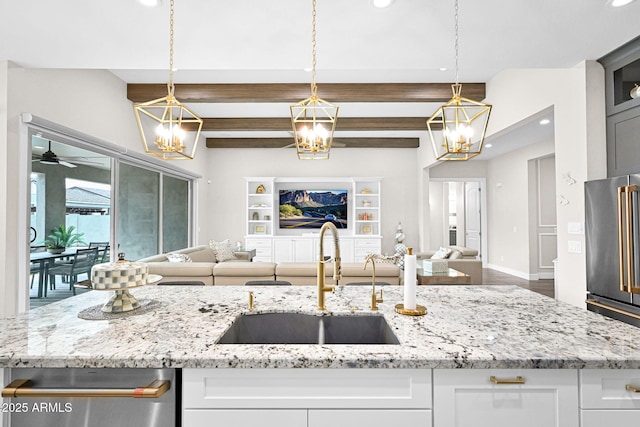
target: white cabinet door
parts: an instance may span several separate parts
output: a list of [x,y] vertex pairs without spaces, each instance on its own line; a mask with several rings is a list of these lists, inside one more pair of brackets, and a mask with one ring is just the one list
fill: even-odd
[[294,262],[312,262],[316,260],[313,257],[314,251],[315,239],[294,239]]
[[273,246],[274,262],[277,263],[289,262],[293,262],[294,250],[293,243],[291,239],[274,239]]
[[[518,369],[508,370],[447,370],[435,369],[434,374],[434,427],[458,426],[525,427],[579,427],[578,389],[578,375],[576,370],[522,370]],[[502,383],[517,379],[519,376],[525,384],[506,384]],[[493,376],[501,384],[496,384],[490,380]]]
[[640,422],[640,411],[634,410],[583,410],[581,415],[582,415],[581,427],[595,427],[618,426],[628,427],[637,426]]
[[432,414],[431,410],[380,410],[370,409],[368,410],[309,410],[308,419],[308,427],[352,427],[356,426],[377,427],[408,426],[417,427],[432,427]]
[[183,411],[182,427],[201,427],[224,426],[234,426],[241,427],[248,426],[271,427],[307,427],[307,410],[255,410],[251,409],[237,410],[205,410],[191,409]]
[[183,369],[183,408],[188,409],[273,409],[277,408],[290,409],[328,408],[335,409],[431,409],[431,371],[424,369]]
[[580,395],[582,409],[633,409],[640,410],[640,392],[636,392],[632,390],[628,390],[627,386],[636,390],[640,390],[640,370],[617,369],[609,370],[592,370],[586,369],[580,371],[581,391]]
[[293,262],[312,262],[316,259],[313,258],[314,251],[313,247],[316,240],[308,238],[276,238],[273,243],[274,251],[274,263]]

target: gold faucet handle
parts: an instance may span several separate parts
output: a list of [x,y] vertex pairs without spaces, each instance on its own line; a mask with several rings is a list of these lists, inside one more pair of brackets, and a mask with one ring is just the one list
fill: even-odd
[[379,294],[380,296],[376,298],[376,302],[380,303],[384,302],[383,297],[383,291],[381,288]]
[[248,295],[248,308],[250,311],[254,310],[254,294],[251,290]]

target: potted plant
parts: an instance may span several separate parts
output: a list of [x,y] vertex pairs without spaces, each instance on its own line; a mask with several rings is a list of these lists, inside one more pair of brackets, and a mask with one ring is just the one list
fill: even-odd
[[44,241],[48,252],[53,253],[60,253],[64,252],[66,248],[75,244],[85,244],[82,240],[84,233],[75,233],[75,226],[66,227],[64,224],[52,229],[51,232]]

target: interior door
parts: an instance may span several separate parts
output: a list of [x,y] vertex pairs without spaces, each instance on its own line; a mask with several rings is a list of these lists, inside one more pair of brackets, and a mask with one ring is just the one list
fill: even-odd
[[554,279],[554,267],[553,262],[557,257],[557,227],[555,163],[555,156],[550,156],[535,160],[536,170],[536,192],[533,204],[536,208],[536,221],[537,251],[531,255],[535,261],[532,266],[531,272],[537,274],[540,279]]
[[465,240],[464,246],[478,250],[479,258],[482,258],[481,247],[481,191],[479,182],[465,182]]

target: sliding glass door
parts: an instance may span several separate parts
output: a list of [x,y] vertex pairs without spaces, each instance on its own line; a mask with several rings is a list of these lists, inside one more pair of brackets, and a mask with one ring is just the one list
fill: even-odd
[[124,253],[127,260],[136,260],[159,252],[160,190],[160,173],[158,172],[121,162],[119,168],[117,217],[118,221],[118,253]]
[[171,251],[187,247],[189,244],[189,193],[189,180],[164,175],[162,179],[162,247],[163,251]]
[[189,197],[190,183],[188,179],[179,178],[163,173],[127,163],[121,162],[119,167],[118,208],[117,207],[119,253],[125,253],[126,260],[135,260],[159,253],[180,249],[188,246],[190,231],[190,206]]

